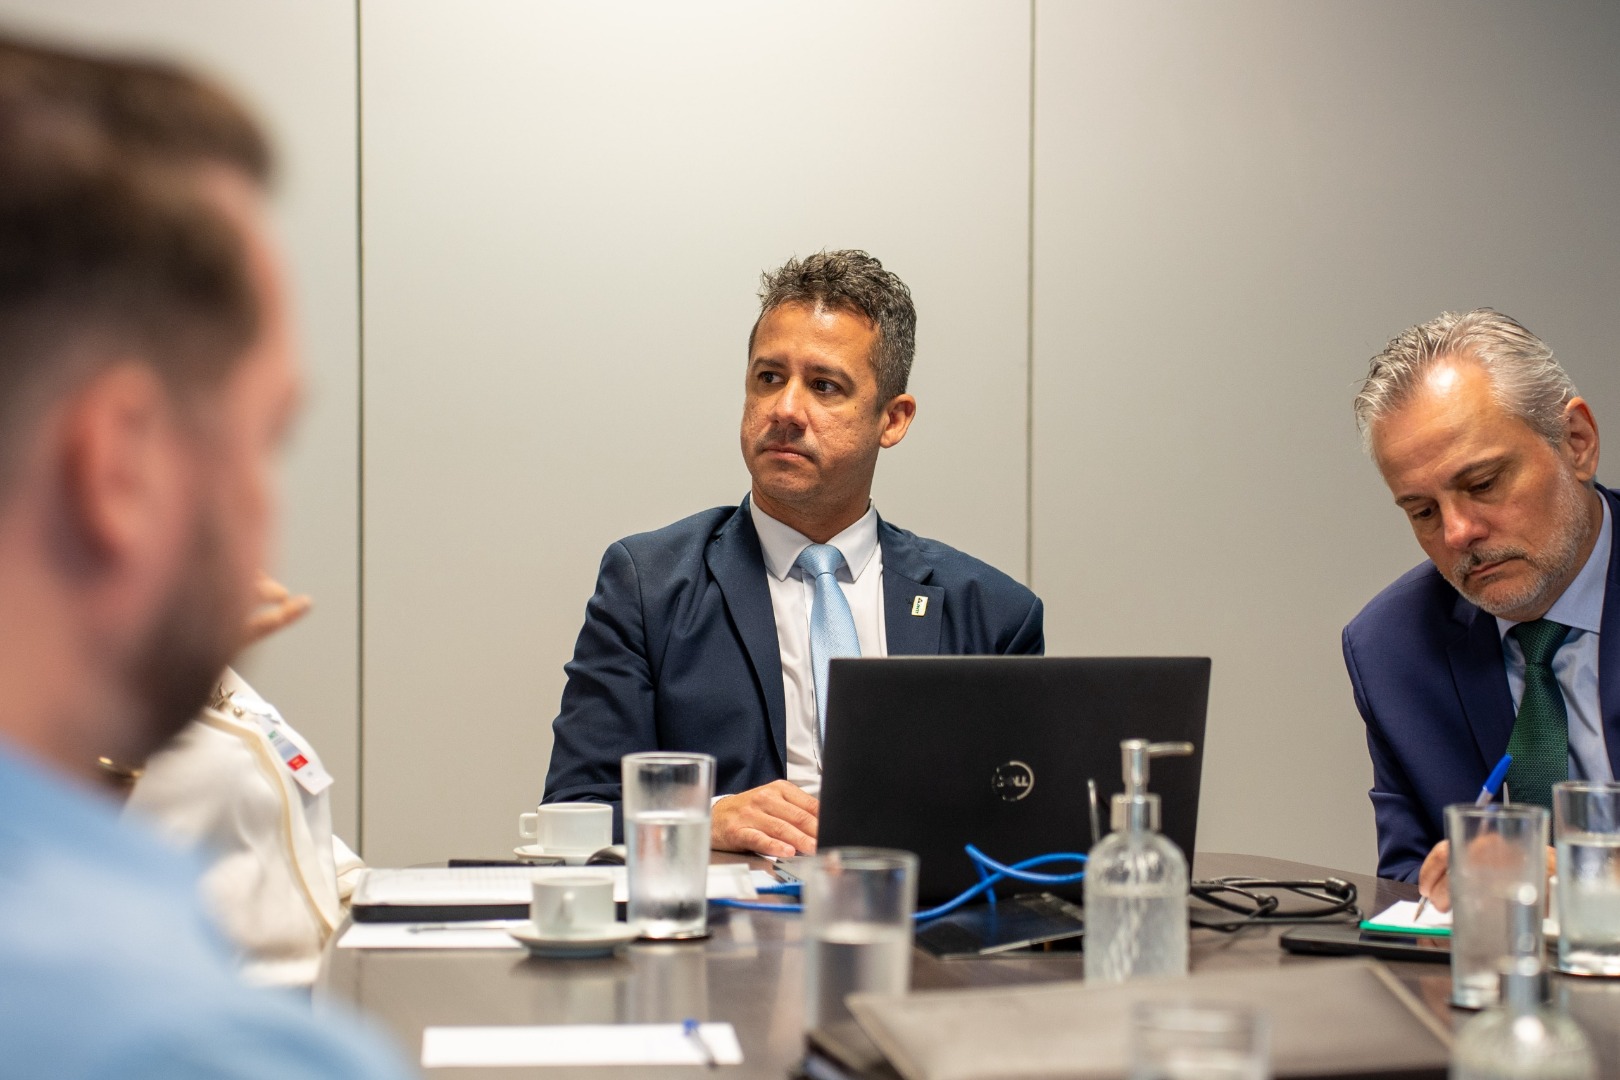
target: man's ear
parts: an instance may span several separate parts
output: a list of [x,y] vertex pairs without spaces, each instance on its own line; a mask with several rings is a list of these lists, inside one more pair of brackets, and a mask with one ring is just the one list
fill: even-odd
[[884,427],[880,437],[880,446],[886,449],[898,444],[904,437],[916,413],[916,401],[910,394],[901,394],[892,399],[884,408]]
[[1597,425],[1589,406],[1582,398],[1575,397],[1566,405],[1563,418],[1565,427],[1564,438],[1561,449],[1580,482],[1588,482],[1596,476],[1599,459],[1599,439]]
[[149,365],[123,361],[97,374],[72,395],[64,411],[61,426],[63,500],[67,517],[84,552],[94,561],[122,561],[147,549],[170,542],[176,494],[183,482],[175,443],[174,408],[164,385]]

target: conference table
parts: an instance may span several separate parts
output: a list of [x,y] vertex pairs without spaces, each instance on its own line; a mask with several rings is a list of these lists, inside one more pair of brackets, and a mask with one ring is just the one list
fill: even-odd
[[[711,936],[701,943],[632,943],[610,958],[555,960],[512,951],[358,950],[327,947],[316,995],[346,999],[392,1031],[413,1060],[420,1056],[422,1033],[427,1026],[640,1023],[677,1022],[690,1018],[734,1024],[745,1062],[725,1071],[737,1080],[780,1079],[794,1070],[804,1052],[804,953],[799,916],[711,907]],[[1083,964],[1078,951],[1052,951],[941,961],[917,950],[913,958],[913,988],[989,987],[1081,978]],[[1278,879],[1339,877],[1357,886],[1361,910],[1370,914],[1417,895],[1415,886],[1261,856],[1199,852],[1192,867],[1195,879],[1240,875]],[[1620,1077],[1620,982],[1553,975],[1550,992],[1580,1023],[1598,1051],[1603,1077]],[[1332,958],[1288,955],[1278,946],[1279,927],[1257,926],[1234,933],[1193,930],[1190,966],[1198,972],[1341,962]],[[1455,1026],[1471,1015],[1449,1007],[1449,966],[1431,963],[1386,960],[1389,970],[1443,1023]],[[617,1076],[702,1075],[702,1068],[663,1066],[637,1068],[433,1069],[434,1080],[537,1076],[555,1080],[600,1080],[606,1070]],[[765,862],[715,852],[715,861],[750,861],[762,868]]]

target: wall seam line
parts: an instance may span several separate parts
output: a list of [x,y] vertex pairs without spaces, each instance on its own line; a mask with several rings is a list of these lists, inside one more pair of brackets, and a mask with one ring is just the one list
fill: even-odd
[[366,652],[366,566],[365,562],[366,524],[365,480],[366,476],[366,382],[365,229],[364,205],[362,0],[355,0],[355,160],[357,351],[357,439],[356,660],[356,850],[364,856],[365,844],[366,709],[365,704]]
[[1035,442],[1034,438],[1035,400],[1035,357],[1034,353],[1035,317],[1035,209],[1036,70],[1037,50],[1036,25],[1038,0],[1030,0],[1029,15],[1029,123],[1026,200],[1027,210],[1026,255],[1026,339],[1025,450],[1026,454],[1025,515],[1025,580],[1030,589],[1034,587],[1035,510],[1034,495]]

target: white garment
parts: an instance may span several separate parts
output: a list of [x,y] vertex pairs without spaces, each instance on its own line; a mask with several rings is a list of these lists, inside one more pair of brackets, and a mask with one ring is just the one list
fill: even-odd
[[207,707],[171,744],[148,760],[125,809],[152,821],[183,844],[202,848],[207,865],[202,881],[203,899],[238,950],[244,978],[259,984],[312,985],[318,972],[321,948],[343,917],[342,907],[365,864],[332,831],[328,791],[309,795],[285,766],[250,709],[265,703],[235,672],[227,669],[220,681],[220,698],[231,697],[225,708]]
[[[800,555],[814,541],[768,515],[750,500],[752,520],[761,542],[777,633],[783,675],[787,749],[786,778],[811,795],[818,795],[822,771],[818,714],[810,648],[810,622],[814,592],[814,577],[794,565]],[[878,539],[876,510],[870,506],[864,516],[827,542],[841,551],[847,565],[836,574],[851,609],[863,657],[887,656],[882,580],[882,551]]]

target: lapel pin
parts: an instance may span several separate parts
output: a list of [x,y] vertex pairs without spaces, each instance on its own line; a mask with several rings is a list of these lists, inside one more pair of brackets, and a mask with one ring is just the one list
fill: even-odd
[[913,603],[911,609],[911,615],[917,617],[921,617],[925,616],[928,604],[928,597],[920,595],[914,597]]

